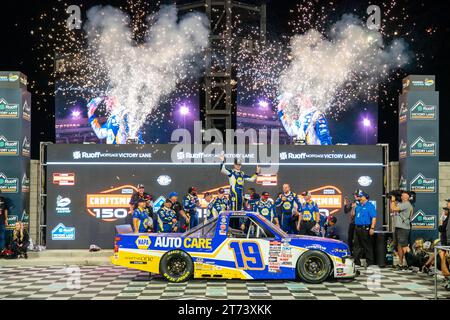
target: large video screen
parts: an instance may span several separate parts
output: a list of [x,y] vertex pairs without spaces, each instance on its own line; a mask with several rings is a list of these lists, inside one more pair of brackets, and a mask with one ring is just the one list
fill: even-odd
[[[218,154],[212,155],[205,150],[175,151],[176,145],[147,145],[143,146],[123,145],[60,145],[49,145],[47,152],[47,201],[46,206],[47,248],[52,249],[74,248],[85,249],[92,243],[104,248],[112,248],[116,225],[129,223],[128,208],[131,195],[139,183],[144,183],[147,192],[153,195],[156,207],[173,191],[177,191],[182,198],[190,186],[198,187],[200,198],[204,192],[209,191],[215,194],[220,187],[228,188],[228,178],[220,172]],[[338,219],[337,227],[340,238],[346,241],[349,219],[348,215],[343,213],[343,200],[345,196],[351,197],[355,189],[362,189],[368,192],[377,208],[379,225],[383,223],[383,204],[381,196],[383,192],[383,161],[381,146],[300,146],[286,145],[279,147],[277,158],[278,171],[258,177],[255,183],[246,182],[245,188],[254,187],[259,194],[267,190],[272,198],[276,197],[285,183],[290,183],[292,192],[310,191],[324,214],[334,213]],[[255,163],[248,163],[250,159],[261,159],[258,155],[260,151],[249,150],[245,153],[243,170],[248,173],[253,173],[256,168]],[[231,163],[236,153],[226,151],[227,163]],[[201,219],[207,204],[202,198],[202,208],[199,213]],[[268,164],[262,163],[263,168]],[[176,158],[172,160],[172,153]]]
[[[87,89],[83,87],[75,87],[61,80],[56,85],[55,109],[56,143],[86,143],[109,144],[126,144],[129,133],[119,134],[123,131],[127,133],[126,122],[120,116],[114,114],[117,102],[113,97],[103,96],[107,88]],[[194,129],[194,121],[198,121],[200,116],[197,83],[190,84],[181,86],[175,93],[165,97],[148,117],[135,136],[138,140],[133,142],[142,144],[161,143],[170,143],[172,132],[177,129],[187,129],[192,133]],[[94,110],[89,115],[89,109]],[[126,104],[124,108],[131,108]]]

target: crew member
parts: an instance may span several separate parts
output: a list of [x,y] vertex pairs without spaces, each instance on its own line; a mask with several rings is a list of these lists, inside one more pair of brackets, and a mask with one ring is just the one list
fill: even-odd
[[320,226],[319,224],[320,220],[320,216],[319,209],[316,203],[312,199],[310,192],[302,192],[303,202],[301,206],[302,211],[301,218],[299,217],[297,225],[297,229],[300,235],[307,235],[314,236],[318,235],[320,231]]
[[172,204],[171,209],[175,211],[176,215],[177,223],[177,231],[181,233],[186,232],[188,228],[189,224],[189,217],[188,217],[183,209],[182,205],[178,200],[178,193],[176,192],[171,192],[168,196],[168,198],[171,202]]
[[257,212],[276,225],[279,225],[278,217],[276,215],[274,202],[269,198],[270,196],[269,192],[264,191],[259,199],[255,201],[253,207],[255,212]]
[[402,190],[401,197],[401,202],[397,203],[395,196],[391,196],[391,203],[390,207],[392,216],[393,214],[394,234],[394,241],[397,248],[397,252],[399,257],[399,264],[396,269],[403,270],[407,270],[408,268],[407,264],[404,264],[404,258],[406,253],[409,252],[409,240],[411,225],[411,219],[413,212],[413,207],[409,200],[410,196],[408,192]]
[[131,197],[129,204],[129,213],[132,214],[137,207],[138,200],[141,199],[145,199],[150,201],[149,203],[152,205],[151,201],[153,200],[151,195],[145,192],[145,186],[142,184],[138,184],[137,187],[137,192],[134,192]]
[[134,233],[143,233],[148,232],[149,229],[153,226],[153,222],[149,215],[148,210],[146,207],[146,199],[142,198],[140,198],[137,202],[137,207],[134,211],[132,216],[133,218]]
[[225,211],[230,210],[231,206],[231,202],[230,201],[225,195],[225,191],[223,188],[219,188],[217,197],[212,201],[209,203],[208,208],[208,220],[217,217],[221,212]]
[[369,266],[374,264],[374,257],[373,252],[372,237],[374,233],[376,224],[376,210],[373,204],[368,201],[369,195],[364,192],[358,194],[360,199],[359,204],[353,203],[352,206],[352,213],[355,217],[355,229],[354,248],[355,264],[361,267],[361,263],[360,259],[365,255],[367,264]]
[[[350,214],[350,220],[348,230],[348,236],[347,240],[350,252],[353,254],[354,241],[355,227],[354,219],[354,215]],[[347,214],[352,212],[352,207],[355,202],[355,205],[359,204],[359,194],[362,193],[362,190],[355,190],[354,195],[354,201],[350,202],[347,196],[344,199],[344,213]]]
[[283,184],[283,191],[275,202],[275,206],[280,208],[280,211],[278,219],[282,230],[289,234],[294,234],[295,232],[294,218],[293,215],[297,215],[302,211],[302,206],[298,198],[296,193],[292,192],[289,184]]
[[200,203],[197,194],[197,188],[195,187],[191,187],[188,189],[188,193],[183,199],[183,208],[186,213],[189,217],[189,224],[190,228],[193,228],[198,225],[199,221],[198,215],[197,208],[200,207]]
[[227,169],[225,166],[225,158],[223,154],[220,157],[222,162],[220,166],[221,170],[221,173],[227,175],[229,179],[231,200],[232,206],[231,210],[236,211],[243,210],[244,206],[244,182],[245,180],[253,182],[255,181],[258,175],[260,170],[258,165],[256,169],[256,173],[251,176],[245,174],[241,169],[242,163],[240,159],[236,158],[234,160],[234,164],[233,169]]
[[245,206],[246,210],[253,211],[255,211],[255,207],[254,206],[256,202],[260,199],[260,195],[257,193],[255,188],[248,188],[249,194],[248,199],[245,200],[246,204]]
[[169,233],[173,232],[177,232],[177,223],[176,214],[174,210],[172,209],[172,205],[173,205],[170,199],[166,199],[163,205],[158,212],[158,232]]

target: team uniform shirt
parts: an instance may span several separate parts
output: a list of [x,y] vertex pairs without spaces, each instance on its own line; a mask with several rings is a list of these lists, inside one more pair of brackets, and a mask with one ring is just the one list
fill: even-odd
[[148,228],[149,227],[153,225],[152,220],[149,216],[149,213],[147,209],[136,208],[134,211],[132,216],[134,221],[134,219],[138,219],[139,221],[138,228],[138,232],[141,233],[147,232]]
[[374,206],[371,202],[367,201],[365,204],[359,203],[357,205],[355,209],[355,225],[360,226],[366,226],[371,225],[373,217],[375,219],[377,215],[376,210]]
[[226,197],[220,198],[217,197],[207,205],[207,221],[216,217],[222,212],[227,210],[231,207],[231,203],[230,202]]
[[242,210],[244,202],[244,181],[249,181],[254,182],[257,177],[256,173],[251,176],[245,174],[242,170],[228,169],[225,166],[222,162],[220,166],[221,170],[221,173],[227,175],[229,179],[230,189],[230,193],[232,206],[231,210]]
[[199,201],[197,196],[191,195],[192,194],[187,194],[183,199],[183,205],[184,211],[190,215],[191,217],[197,214],[197,210],[196,209]]
[[280,209],[282,215],[287,214],[292,215],[294,208],[294,204],[298,205],[297,206],[297,209],[300,213],[302,209],[302,205],[298,199],[297,194],[291,191],[287,194],[282,194],[281,199],[280,197],[275,201],[275,205],[276,207],[280,207],[281,211]]
[[174,224],[172,220],[176,218],[176,214],[175,211],[170,208],[167,208],[163,206],[158,212],[158,232],[172,232],[173,226]]
[[310,200],[311,201],[306,202],[301,205],[302,211],[302,221],[307,221],[307,222],[311,221],[315,221],[315,218],[318,213],[319,215],[319,209],[317,205],[314,201]]
[[270,221],[273,222],[274,219],[276,214],[275,213],[275,207],[274,202],[270,200],[264,201],[260,199],[253,204],[254,211],[260,214]]
[[152,196],[149,194],[145,192],[142,195],[137,192],[134,192],[131,197],[129,204],[134,206],[135,210],[136,209],[138,202],[141,199],[149,200],[152,201]]

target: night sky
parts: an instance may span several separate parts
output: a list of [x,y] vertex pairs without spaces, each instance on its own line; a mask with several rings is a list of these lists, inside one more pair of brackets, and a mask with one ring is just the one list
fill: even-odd
[[[391,161],[398,158],[398,130],[397,99],[402,77],[408,74],[436,74],[436,85],[440,95],[440,161],[450,161],[450,145],[447,141],[450,137],[448,126],[446,120],[450,119],[450,59],[450,20],[448,16],[450,5],[448,1],[399,1],[399,5],[389,16],[408,16],[407,22],[399,25],[397,21],[385,21],[385,27],[391,34],[398,30],[398,37],[404,37],[409,45],[409,50],[419,57],[418,61],[414,60],[403,70],[399,72],[398,80],[390,82],[384,87],[388,89],[379,93],[379,143],[390,143]],[[39,66],[46,56],[48,60],[55,55],[51,46],[38,48],[43,42],[35,33],[50,31],[55,26],[57,21],[65,21],[66,15],[64,11],[55,12],[52,8],[56,6],[63,7],[63,1],[10,0],[2,2],[2,15],[1,36],[2,46],[0,62],[0,70],[11,71],[18,70],[27,75],[30,84],[29,89],[32,93],[32,158],[37,159],[39,155],[39,141],[54,141],[54,88],[52,74],[47,67],[45,71]],[[288,22],[294,18],[297,1],[277,0],[268,1],[267,18],[269,36],[290,35],[291,29]],[[352,13],[366,20],[366,9],[370,3],[382,6],[389,1],[358,1],[340,0],[331,5],[332,1],[318,1],[317,8],[323,7],[327,8],[334,7],[334,12],[328,16],[336,21],[345,13]],[[83,7],[88,8],[97,4],[119,6],[124,6],[126,1],[111,0],[107,1],[88,0],[88,2],[73,0],[69,4],[89,3]],[[55,25],[49,24],[43,26],[38,17],[43,13],[47,13]],[[38,27],[43,27],[41,32]]]

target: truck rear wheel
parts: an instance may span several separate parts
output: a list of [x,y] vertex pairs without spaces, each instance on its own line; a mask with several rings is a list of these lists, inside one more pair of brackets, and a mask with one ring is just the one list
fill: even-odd
[[193,262],[190,256],[186,252],[179,250],[174,250],[166,253],[162,258],[160,264],[160,271],[161,275],[171,282],[180,282],[188,280],[193,274],[193,268],[194,270]]

